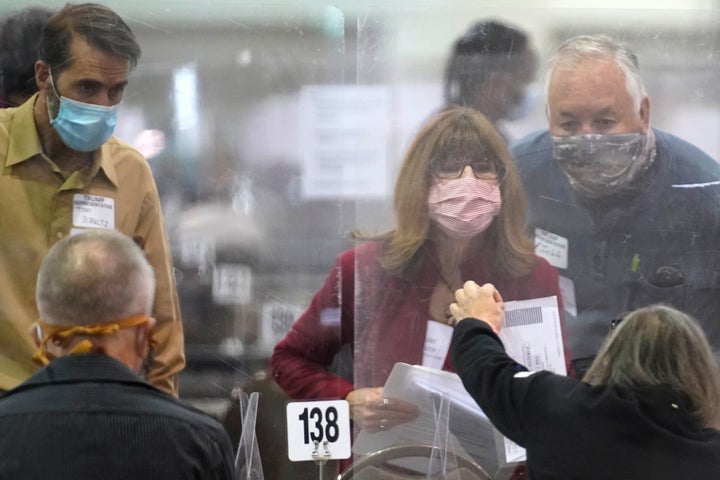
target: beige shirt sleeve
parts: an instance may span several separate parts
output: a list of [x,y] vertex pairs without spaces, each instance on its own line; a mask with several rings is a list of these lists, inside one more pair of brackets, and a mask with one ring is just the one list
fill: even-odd
[[[118,225],[119,229],[132,236],[135,241],[145,252],[150,263],[154,269],[156,277],[156,293],[153,314],[157,321],[153,336],[154,345],[153,356],[148,372],[148,381],[158,388],[174,395],[178,395],[177,373],[185,366],[184,347],[184,338],[176,287],[174,283],[172,258],[163,222],[159,196],[149,167],[143,158],[133,170],[117,169],[120,197],[120,202],[128,195],[145,193],[138,212],[134,212],[129,218],[136,218],[136,223],[133,228],[130,224]],[[127,202],[132,203],[128,197]],[[133,185],[129,190],[128,185]]]
[[141,245],[156,273],[156,293],[153,314],[157,321],[153,337],[155,345],[153,359],[148,372],[148,381],[160,389],[178,396],[177,374],[185,366],[184,349],[184,338],[175,283],[174,284],[172,260],[162,220],[158,197],[146,198],[150,205],[146,215],[142,215],[138,227],[144,234],[144,243]]

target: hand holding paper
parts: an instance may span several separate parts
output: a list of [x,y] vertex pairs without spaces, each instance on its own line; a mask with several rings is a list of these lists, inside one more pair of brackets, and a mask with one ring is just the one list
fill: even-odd
[[414,404],[398,399],[383,397],[383,386],[374,388],[362,388],[351,391],[346,397],[350,408],[350,417],[358,426],[371,432],[388,429],[414,419],[418,414],[417,408]]
[[501,296],[493,284],[487,283],[481,287],[472,281],[466,281],[462,289],[455,291],[456,303],[450,304],[450,311],[457,322],[469,317],[477,318],[486,322],[497,332],[502,328],[504,317],[504,311],[505,307]]

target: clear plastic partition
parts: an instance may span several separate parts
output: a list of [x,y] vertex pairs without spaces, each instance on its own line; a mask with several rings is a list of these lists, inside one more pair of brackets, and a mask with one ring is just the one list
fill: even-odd
[[[676,307],[698,318],[715,349],[720,349],[720,331],[714,315],[718,307],[716,274],[719,259],[717,246],[718,159],[720,155],[717,74],[718,19],[715,9],[659,8],[575,8],[539,7],[537,3],[530,7],[390,8],[360,16],[361,24],[372,18],[384,28],[358,30],[358,82],[354,87],[361,91],[372,85],[387,96],[387,174],[398,200],[391,220],[377,214],[379,208],[393,209],[391,186],[381,208],[369,194],[357,200],[357,227],[378,243],[357,246],[354,265],[355,307],[354,389],[358,392],[382,386],[384,397],[391,393],[418,406],[419,418],[397,425],[390,414],[367,414],[367,426],[356,439],[355,455],[364,455],[399,444],[436,444],[439,432],[445,434],[442,445],[449,453],[471,457],[492,475],[505,478],[517,474],[525,452],[495,433],[479,412],[470,412],[442,377],[428,380],[422,368],[411,371],[397,362],[453,371],[446,354],[452,329],[444,324],[452,294],[466,280],[497,285],[506,301],[557,295],[566,361],[563,371],[580,378],[592,361],[613,323],[635,308],[662,302]],[[432,135],[444,136],[440,113],[451,102],[473,107],[485,114],[515,156],[518,175],[526,189],[528,208],[526,230],[536,252],[560,275],[554,286],[541,279],[543,265],[524,275],[500,274],[498,257],[506,251],[487,240],[465,244],[437,231],[433,187],[425,186],[409,164],[427,162],[425,148],[440,148]],[[649,101],[645,141],[650,151],[646,167],[623,188],[586,192],[569,182],[553,155],[553,138],[545,132],[553,119],[548,108],[564,109],[565,121],[589,120],[590,128],[571,135],[635,133],[641,128],[616,128],[622,114],[600,110],[610,104],[600,82],[587,77],[574,83],[587,99],[581,106],[561,102],[573,92],[555,91],[555,103],[548,102],[545,76],[549,59],[565,40],[577,35],[603,33],[627,44],[639,60],[639,70]],[[425,203],[430,196],[430,205],[420,214],[431,217],[426,239],[406,248],[415,252],[405,257],[400,273],[386,267],[403,253],[394,241],[413,228],[417,211],[405,203],[409,197]],[[523,82],[522,94],[500,113],[497,103],[519,79]],[[535,50],[535,69],[529,76],[523,65],[525,48]],[[448,416],[438,425],[437,397],[449,402]],[[481,41],[489,53],[506,57],[478,60]],[[485,238],[508,241],[489,227]],[[507,176],[502,199],[513,199]],[[425,190],[425,198],[411,197],[409,189]],[[362,47],[383,45],[380,56]],[[511,48],[501,44],[511,35],[516,42]],[[639,98],[627,108],[642,110]],[[607,173],[602,187],[616,181]],[[644,154],[637,154],[632,161],[640,166]],[[507,28],[520,29],[526,36],[508,32]],[[502,341],[515,342],[510,333]]]
[[[510,301],[557,295],[567,371],[577,375],[587,367],[614,320],[635,307],[666,301],[698,317],[715,348],[720,348],[720,323],[713,320],[720,308],[720,256],[717,250],[720,170],[712,160],[720,158],[720,17],[716,2],[665,1],[646,9],[646,2],[590,2],[595,8],[576,8],[574,2],[362,2],[105,1],[126,19],[144,51],[125,93],[116,134],[145,154],[155,176],[172,253],[184,328],[187,365],[180,375],[180,396],[221,420],[237,443],[242,421],[233,391],[260,392],[255,426],[265,479],[318,478],[316,465],[287,461],[285,404],[288,400],[335,399],[355,394],[355,402],[383,407],[383,388],[397,363],[453,372],[447,353],[452,329],[447,311],[455,290],[466,280],[503,285]],[[654,149],[637,191],[623,190],[616,196],[580,198],[554,160],[552,137],[529,146],[527,136],[549,127],[545,78],[547,61],[567,38],[601,32],[627,43],[637,56],[648,100],[649,127],[612,133],[654,132]],[[431,127],[448,103],[461,103],[482,111],[485,104],[459,100],[458,91],[483,84],[487,102],[509,95],[503,111],[484,111],[502,148],[526,164],[510,167],[468,151],[456,175],[489,173],[507,203],[526,184],[529,210],[522,230],[543,267],[514,267],[497,259],[509,252],[499,244],[466,233],[456,242],[429,217],[428,197],[440,177],[450,175],[441,158],[426,158],[426,172],[398,178],[416,137]],[[463,391],[431,391],[424,405],[416,405],[429,420],[415,429],[403,427],[406,411],[384,417],[377,413],[353,424],[358,456],[398,443],[429,444],[473,460],[493,475],[503,472],[502,439],[464,404]],[[524,37],[514,50],[488,61],[484,80],[462,80],[473,75],[476,59],[450,58],[460,36],[472,37],[473,24],[490,21],[512,27]],[[27,6],[13,0],[0,6],[1,13]],[[441,372],[436,385],[457,386]],[[329,469],[342,470],[351,462],[331,462]],[[600,99],[603,93],[588,87],[583,94]],[[37,4],[57,9],[65,2],[45,1]],[[270,360],[279,341],[283,348],[271,367]],[[448,75],[459,84],[447,87]]]

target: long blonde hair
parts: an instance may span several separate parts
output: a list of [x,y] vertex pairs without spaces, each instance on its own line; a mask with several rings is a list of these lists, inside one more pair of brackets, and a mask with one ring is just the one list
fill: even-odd
[[702,330],[693,318],[671,307],[663,305],[652,305],[637,310],[627,315],[603,346],[585,376],[584,381],[593,385],[604,385],[628,388],[655,385],[668,385],[678,392],[685,395],[691,403],[693,415],[702,426],[720,428],[720,370],[709,344]]
[[[497,274],[506,278],[518,278],[530,274],[538,263],[533,251],[533,245],[525,231],[526,200],[519,176],[503,140],[488,120],[478,111],[464,107],[451,107],[437,114],[426,123],[417,135],[406,153],[395,185],[394,206],[397,228],[374,238],[385,240],[386,246],[379,262],[388,272],[404,275],[413,264],[423,244],[427,241],[430,228],[427,200],[434,178],[434,161],[455,156],[472,159],[481,156],[495,163],[496,171],[504,170],[505,174],[500,186],[502,205],[501,211],[483,236],[483,247]],[[354,238],[365,239],[371,238],[354,231]]]

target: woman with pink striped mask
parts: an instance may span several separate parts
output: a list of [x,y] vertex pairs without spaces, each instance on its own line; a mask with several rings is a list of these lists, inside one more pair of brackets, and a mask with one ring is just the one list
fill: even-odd
[[[525,200],[522,185],[504,142],[489,121],[476,110],[457,106],[438,113],[422,127],[407,151],[396,182],[394,196],[395,228],[375,237],[355,232],[354,238],[365,242],[341,254],[320,290],[284,339],[277,344],[270,362],[276,382],[293,398],[305,399],[345,398],[350,404],[354,431],[378,432],[388,430],[415,418],[414,404],[383,396],[383,386],[396,363],[400,362],[453,371],[448,352],[454,321],[448,310],[457,289],[470,279],[479,284],[492,283],[502,292],[504,300],[520,300],[559,295],[557,272],[545,261],[534,254],[533,244],[525,233]],[[351,349],[352,359],[345,366],[353,375],[337,375],[337,352]],[[416,443],[432,442],[432,438],[418,438]],[[477,459],[495,463],[497,458]]]
[[465,156],[441,160],[437,162],[436,171],[437,181],[431,188],[428,201],[429,217],[443,233],[453,240],[471,239],[486,230],[501,210],[502,202],[499,185],[504,175],[504,168],[498,174],[488,160],[484,159],[477,161]]

